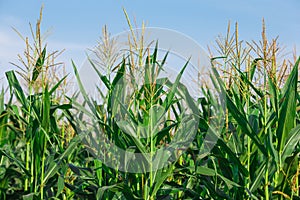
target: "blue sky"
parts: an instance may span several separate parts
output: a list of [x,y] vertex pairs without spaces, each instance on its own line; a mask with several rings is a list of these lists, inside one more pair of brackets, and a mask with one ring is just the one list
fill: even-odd
[[264,17],[267,25],[267,35],[271,38],[279,35],[279,42],[286,46],[287,52],[292,51],[295,45],[299,50],[300,44],[300,0],[250,0],[246,1],[238,0],[208,0],[204,1],[200,0],[173,1],[167,0],[155,0],[149,1],[125,0],[103,1],[97,0],[81,1],[77,0],[69,1],[47,0],[49,1],[30,0],[22,1],[4,0],[0,0],[0,74],[13,67],[8,62],[16,62],[17,54],[23,52],[24,44],[17,34],[10,28],[13,27],[20,31],[24,36],[30,36],[29,27],[29,21],[34,25],[38,17],[40,7],[44,3],[42,30],[50,30],[51,33],[47,40],[50,47],[56,50],[67,49],[60,59],[70,65],[71,58],[79,65],[83,62],[88,48],[92,48],[100,38],[102,26],[107,25],[111,34],[113,35],[128,29],[127,24],[122,10],[123,6],[127,11],[131,19],[136,19],[137,25],[140,25],[142,21],[145,21],[147,26],[173,29],[183,33],[191,37],[204,47],[214,44],[214,40],[218,35],[226,33],[228,21],[239,23],[240,37],[246,40],[256,40],[260,39],[262,19]]

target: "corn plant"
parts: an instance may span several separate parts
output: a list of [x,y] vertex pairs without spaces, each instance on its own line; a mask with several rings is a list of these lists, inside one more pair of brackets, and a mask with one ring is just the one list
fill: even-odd
[[74,137],[66,148],[63,142],[64,129],[60,126],[59,121],[64,117],[56,113],[59,110],[66,110],[71,108],[71,104],[59,104],[58,101],[57,91],[66,77],[62,78],[55,84],[49,82],[46,71],[50,65],[50,60],[55,53],[47,55],[46,46],[43,47],[40,31],[41,18],[37,21],[36,32],[34,39],[34,45],[29,45],[27,38],[25,39],[27,47],[25,51],[25,55],[26,63],[20,56],[21,62],[24,66],[19,73],[25,82],[21,83],[15,72],[11,71],[6,72],[6,77],[9,85],[10,97],[4,107],[4,94],[2,91],[1,106],[1,120],[2,124],[1,129],[1,167],[6,169],[2,170],[1,193],[1,199],[18,199],[22,198],[27,199],[43,199],[51,197],[59,197],[63,189],[63,182],[61,177],[65,174],[68,169],[64,160],[73,150],[73,146],[79,142],[78,138]]
[[[153,46],[144,43],[143,36],[135,33],[125,9],[124,12],[130,29],[128,52],[118,51],[105,26],[99,48],[93,52],[98,60],[87,58],[102,87],[96,87],[96,92],[91,96],[87,93],[80,72],[72,62],[79,90],[67,96],[66,91],[69,81],[65,75],[59,75],[59,63],[55,62],[59,52],[48,53],[41,30],[41,13],[34,32],[32,26],[33,44],[19,34],[27,45],[23,56],[19,56],[21,65],[17,65],[19,71],[7,71],[6,76],[9,87],[0,92],[0,199],[7,199],[299,199],[300,157],[299,97],[298,70],[300,59],[296,57],[293,61],[282,59],[282,51],[276,38],[269,41],[266,36],[266,29],[263,21],[262,40],[249,42],[240,41],[237,23],[233,35],[229,24],[226,36],[217,38],[217,51],[211,55],[212,71],[211,80],[215,88],[223,97],[217,96],[214,90],[205,86],[201,88],[203,96],[198,99],[191,98],[186,87],[181,84],[181,78],[188,64],[182,66],[174,81],[162,76],[169,54],[161,55],[159,51],[159,41]],[[216,144],[208,153],[202,151],[205,146],[205,138],[217,139],[212,118],[221,117],[225,123],[221,124]],[[225,104],[224,116],[216,116],[216,106],[221,99]],[[112,148],[111,144],[139,156],[127,157]],[[182,139],[180,145],[175,145],[171,141]],[[189,139],[191,129],[195,129],[195,135]],[[159,154],[161,148],[167,150]],[[191,108],[191,114],[187,108]]]
[[[269,44],[266,38],[265,27],[263,27],[261,47],[255,42],[250,47],[242,48],[242,42],[238,40],[238,30],[236,26],[236,31],[232,38],[228,37],[223,44],[219,42],[223,61],[221,65],[222,69],[223,80],[219,78],[219,83],[226,93],[227,111],[228,109],[226,129],[220,143],[215,150],[215,156],[219,159],[218,167],[222,172],[233,179],[240,186],[229,191],[230,196],[236,199],[279,199],[288,198],[292,199],[299,195],[299,187],[298,183],[299,175],[299,148],[297,148],[300,139],[299,126],[296,119],[297,107],[299,105],[298,92],[298,74],[299,58],[290,71],[288,77],[283,74],[281,69],[287,69],[285,61],[281,67],[277,62],[276,57],[278,53],[278,47],[275,39]],[[287,77],[282,85],[276,80],[281,80],[283,76]],[[253,55],[258,57],[253,59]],[[250,51],[255,49],[254,53]]]

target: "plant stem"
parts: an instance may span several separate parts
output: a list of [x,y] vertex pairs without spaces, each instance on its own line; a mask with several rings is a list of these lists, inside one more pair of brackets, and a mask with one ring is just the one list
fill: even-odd
[[[152,188],[153,186],[153,153],[154,149],[153,136],[153,129],[152,124],[153,126],[152,117],[153,116],[149,116],[150,118],[150,182],[149,186],[151,186],[148,188]],[[151,105],[152,103],[152,95],[151,97]],[[152,194],[150,198],[153,199],[153,198]]]
[[[264,98],[264,102],[263,100],[264,106],[263,120],[264,122],[263,127],[264,133],[264,137],[266,137],[267,133],[266,127],[267,123],[267,77],[268,73],[267,68],[267,43],[266,32],[265,23],[263,19],[262,43],[263,45],[263,63],[264,75],[263,73],[264,79],[264,92],[265,90]],[[268,164],[269,158],[269,152],[267,152],[266,173],[265,171],[265,199],[268,200],[269,200],[269,176],[269,168]]]
[[269,174],[268,167],[268,161],[266,162],[266,166],[265,181],[265,199],[268,200],[269,200],[269,186],[267,185],[269,185],[268,181],[269,182],[268,178]]
[[43,152],[42,161],[42,165],[41,180],[41,187],[40,185],[41,189],[40,189],[41,191],[41,199],[45,198],[44,197],[44,174],[45,164],[45,160],[46,156],[45,158],[46,144],[46,137],[43,142],[44,142]]
[[[29,170],[29,163],[30,153],[29,155],[30,149],[30,143],[28,140],[26,143],[26,165],[25,163],[26,170],[30,171]],[[29,185],[28,181],[28,177],[26,177],[25,182],[24,190],[27,191],[28,189],[28,185]]]
[[[247,136],[247,169],[249,173],[251,171],[250,167],[251,163],[251,140],[250,136]],[[250,96],[251,96],[250,92],[251,92],[249,88],[249,84],[247,84],[247,89],[246,100],[247,116],[249,116],[250,110],[250,106],[249,108],[250,102]],[[251,69],[249,68],[249,64],[247,64],[247,70],[246,70],[248,73],[248,80],[252,81],[249,79],[251,78],[250,75],[250,71]],[[250,179],[250,175],[249,175],[247,184],[247,188],[250,189],[250,184],[251,180]]]

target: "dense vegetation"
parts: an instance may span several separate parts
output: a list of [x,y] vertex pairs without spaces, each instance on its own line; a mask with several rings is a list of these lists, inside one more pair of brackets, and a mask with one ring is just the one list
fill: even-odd
[[[132,49],[138,50],[137,56],[125,56],[120,63],[108,67],[108,74],[102,74],[95,66],[95,71],[106,88],[106,92],[98,91],[102,99],[101,103],[94,101],[85,93],[76,64],[72,63],[80,90],[71,94],[67,92],[70,82],[69,77],[63,74],[60,65],[56,63],[58,52],[49,53],[41,38],[40,29],[41,20],[38,20],[32,46],[25,37],[26,49],[20,59],[19,71],[6,71],[6,78],[9,85],[8,90],[2,90],[0,98],[0,199],[224,199],[300,199],[300,163],[299,159],[300,149],[299,103],[298,74],[299,59],[289,60],[279,59],[280,50],[275,39],[268,42],[264,26],[260,43],[239,41],[237,25],[232,35],[229,28],[226,36],[217,40],[217,56],[211,56],[213,71],[212,78],[216,88],[224,95],[225,101],[224,123],[218,141],[211,151],[204,154],[201,150],[204,136],[215,133],[209,130],[218,97],[208,88],[202,87],[204,96],[189,104],[198,109],[197,133],[188,149],[175,160],[162,168],[158,168],[142,173],[124,172],[108,167],[89,150],[82,141],[87,140],[81,129],[82,113],[86,112],[86,107],[79,103],[78,97],[82,97],[94,116],[97,123],[96,130],[102,130],[108,138],[121,148],[131,150],[138,153],[151,153],[170,143],[178,134],[182,134],[179,124],[190,119],[182,112],[184,108],[179,99],[189,99],[186,89],[178,83],[184,70],[184,66],[173,83],[165,79],[162,88],[156,76],[163,68],[168,55],[158,59],[158,46],[151,52],[139,42],[132,42]],[[153,112],[153,104],[174,114],[168,117],[157,134],[146,139],[124,133],[128,124],[116,123],[115,106],[111,101],[114,90],[118,89],[117,83],[126,75],[134,74],[140,63],[150,66],[143,73],[147,83],[139,90],[134,91],[134,97],[131,102],[134,106],[118,107],[135,122],[148,125],[157,122],[159,109]],[[104,28],[103,41],[109,47],[109,36]]]

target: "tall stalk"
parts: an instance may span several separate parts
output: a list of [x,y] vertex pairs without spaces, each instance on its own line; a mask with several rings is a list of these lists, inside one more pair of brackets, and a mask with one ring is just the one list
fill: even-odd
[[[267,113],[268,115],[267,101],[268,97],[267,96],[267,74],[268,76],[267,66],[267,43],[266,34],[265,29],[266,31],[265,25],[263,20],[262,43],[263,41],[263,82],[264,92],[264,99],[263,103],[264,107],[263,111],[264,121],[263,127],[264,131],[264,137],[267,137],[268,133],[266,128],[267,124]],[[269,151],[267,154],[266,163],[265,182],[265,196],[266,200],[269,200]]]

